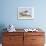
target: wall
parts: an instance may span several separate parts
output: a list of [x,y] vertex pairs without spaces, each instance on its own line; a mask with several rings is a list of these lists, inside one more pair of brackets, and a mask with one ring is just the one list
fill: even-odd
[[[40,25],[41,27],[46,28],[46,24],[45,26],[46,22],[45,19],[46,21],[46,8],[45,3],[46,5],[46,0],[1,0],[1,11],[0,20],[0,24],[4,24],[6,26],[10,24],[16,25],[14,26],[17,28],[25,28],[32,27],[36,27]],[[32,20],[17,20],[17,8],[20,7],[25,7],[23,6],[30,7],[34,7],[34,14],[35,18]]]

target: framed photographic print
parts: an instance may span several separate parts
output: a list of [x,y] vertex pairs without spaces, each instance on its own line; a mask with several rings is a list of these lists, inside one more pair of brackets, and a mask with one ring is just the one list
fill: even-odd
[[19,7],[18,10],[18,19],[33,19],[34,17],[34,8],[32,7]]

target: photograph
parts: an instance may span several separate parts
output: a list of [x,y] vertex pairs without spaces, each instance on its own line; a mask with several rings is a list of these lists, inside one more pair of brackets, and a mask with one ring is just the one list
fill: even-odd
[[18,19],[33,19],[34,17],[34,8],[32,7],[19,7],[18,10]]

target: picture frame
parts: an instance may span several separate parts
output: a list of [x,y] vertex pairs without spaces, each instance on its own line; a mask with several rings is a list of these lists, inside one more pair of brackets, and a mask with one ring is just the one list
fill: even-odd
[[32,7],[18,7],[18,19],[33,19],[34,17],[34,8]]

